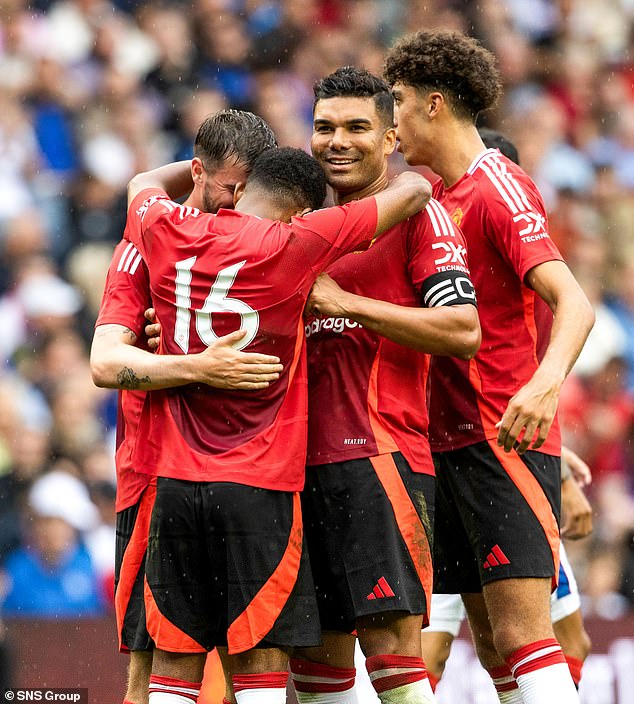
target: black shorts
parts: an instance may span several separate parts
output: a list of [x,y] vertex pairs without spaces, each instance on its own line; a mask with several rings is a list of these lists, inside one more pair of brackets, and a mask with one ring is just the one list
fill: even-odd
[[434,546],[434,591],[440,593],[465,593],[480,592],[484,584],[500,579],[538,577],[556,578],[558,568],[559,524],[561,489],[560,458],[534,451],[519,455],[514,451],[506,453],[493,442],[484,441],[458,450],[435,454],[436,474],[436,512]]
[[432,476],[413,472],[400,452],[344,462],[309,467],[302,501],[306,534],[323,629],[351,633],[358,617],[389,611],[400,611],[427,616],[432,583],[431,547],[434,512],[434,480]]
[[144,603],[144,581],[146,553],[151,514],[156,492],[155,479],[145,490],[136,504],[117,513],[116,520],[115,577],[115,608],[119,645],[121,652],[136,651],[151,651],[154,646],[146,627],[146,617]]
[[148,629],[158,648],[172,652],[204,652],[216,646],[227,646],[231,655],[256,647],[316,646],[322,641],[314,589],[303,533],[300,499],[297,493],[274,491],[231,483],[193,482],[159,478],[148,546],[145,595]]

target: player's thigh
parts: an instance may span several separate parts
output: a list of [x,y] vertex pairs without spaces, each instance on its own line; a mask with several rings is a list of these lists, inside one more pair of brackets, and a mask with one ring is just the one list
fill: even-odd
[[554,637],[550,616],[550,596],[551,582],[550,578],[517,578],[499,580],[486,584],[482,589],[497,651],[505,658],[518,648],[529,643]]
[[218,633],[226,632],[226,615],[223,611],[223,585],[227,582],[222,577],[225,562],[221,542],[217,540],[215,561],[211,564],[208,556],[207,533],[204,527],[212,520],[202,514],[201,483],[162,478],[158,480],[148,539],[145,600],[148,630],[159,650],[176,653],[200,653],[213,647]]
[[425,613],[427,609],[425,582],[431,583],[431,569],[430,532],[433,519],[434,481],[431,476],[413,473],[402,456],[397,454],[308,468],[306,485],[302,497],[311,564],[313,570],[323,629],[351,633],[357,618],[372,614],[398,610],[410,613]]
[[[476,562],[481,584],[518,577],[553,577],[559,544],[557,520],[559,515],[560,489],[559,458],[536,452],[528,452],[521,456],[516,453],[499,453],[486,441],[449,453],[443,453],[445,474],[438,484],[450,493]],[[477,591],[471,583],[460,591]],[[452,559],[446,552],[443,558]]]
[[149,527],[155,495],[155,485],[152,481],[135,504],[117,513],[116,520],[115,577],[115,611],[121,651],[150,651],[153,645],[146,628],[146,620],[143,595],[146,557]]
[[230,653],[238,653],[258,647],[267,648],[286,648],[315,645],[320,642],[320,626],[314,587],[303,530],[301,505],[298,493],[276,491],[241,485],[224,483],[210,486],[205,502],[207,513],[218,512],[216,524],[222,537],[225,551],[228,619],[227,643]]
[[[459,486],[460,461],[455,459],[452,453],[439,453],[433,456],[436,472],[435,517],[434,526],[433,559],[434,575],[433,593],[451,596],[463,592],[475,592],[481,589],[478,563],[467,532],[462,514],[469,507],[464,507]],[[433,598],[432,600],[432,619],[433,617]]]

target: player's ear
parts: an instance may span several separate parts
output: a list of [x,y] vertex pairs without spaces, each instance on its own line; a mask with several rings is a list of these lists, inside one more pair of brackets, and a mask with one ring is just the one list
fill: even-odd
[[193,157],[191,164],[191,169],[192,179],[195,186],[202,186],[203,183],[204,169],[201,159],[198,157]]
[[244,194],[246,184],[243,182],[237,182],[234,188],[233,202],[235,207]]
[[445,105],[446,101],[444,95],[436,90],[428,94],[426,98],[426,106],[428,117],[432,119],[438,115],[441,110]]
[[397,132],[394,127],[390,127],[385,131],[384,140],[384,155],[388,156],[393,153],[396,146],[396,136]]

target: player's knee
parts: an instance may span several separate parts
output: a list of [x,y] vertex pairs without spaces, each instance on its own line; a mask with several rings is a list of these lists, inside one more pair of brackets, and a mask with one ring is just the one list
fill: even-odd
[[366,658],[375,655],[405,655],[417,657],[421,657],[421,650],[420,633],[423,619],[416,616],[397,616],[393,614],[384,614],[379,617],[362,618],[357,620],[357,628],[359,643]]
[[498,624],[493,633],[493,645],[497,654],[504,660],[524,645],[535,641],[553,637],[553,634],[545,632],[538,634],[530,634],[525,629],[514,624]]

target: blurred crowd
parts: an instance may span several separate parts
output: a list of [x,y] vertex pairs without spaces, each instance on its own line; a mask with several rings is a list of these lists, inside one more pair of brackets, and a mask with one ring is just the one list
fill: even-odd
[[[114,532],[114,433],[116,394],[93,387],[88,367],[88,348],[113,245],[120,239],[125,219],[125,186],[132,174],[190,155],[197,126],[208,113],[227,106],[253,110],[271,123],[281,144],[309,149],[313,81],[343,64],[357,64],[380,74],[385,48],[404,31],[442,26],[472,33],[498,55],[506,91],[502,103],[482,123],[500,130],[517,144],[522,165],[540,186],[549,210],[552,234],[597,310],[597,325],[563,392],[561,412],[566,442],[590,464],[595,479],[587,491],[595,509],[594,536],[569,547],[589,612],[616,619],[634,604],[634,0],[188,0],[2,0],[0,7],[0,437],[0,599],[3,617],[95,615],[112,608]],[[404,167],[397,155],[392,165],[395,172]]]

